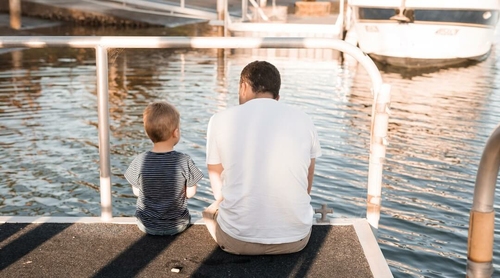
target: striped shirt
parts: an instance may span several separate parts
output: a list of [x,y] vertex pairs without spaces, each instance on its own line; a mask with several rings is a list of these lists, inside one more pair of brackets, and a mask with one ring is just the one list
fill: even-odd
[[163,153],[157,153],[148,151],[138,155],[133,161],[125,173],[125,177],[131,185],[139,190],[139,195],[137,201],[135,217],[147,228],[158,231],[174,229],[180,225],[185,225],[189,223],[190,216],[187,207],[187,201],[185,187],[195,186],[203,176],[202,172],[197,168],[191,158],[187,155],[176,151],[172,151]]

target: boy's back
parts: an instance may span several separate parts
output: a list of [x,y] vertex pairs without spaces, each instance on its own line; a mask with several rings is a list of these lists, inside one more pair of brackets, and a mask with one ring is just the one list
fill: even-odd
[[133,161],[125,173],[125,177],[132,186],[134,194],[138,196],[136,212],[137,225],[143,232],[154,235],[173,235],[181,232],[188,227],[190,220],[186,199],[192,197],[196,193],[197,183],[203,176],[202,172],[198,169],[188,155],[173,150],[174,146],[180,141],[180,116],[175,107],[166,102],[155,102],[148,105],[144,111],[143,116],[144,128],[153,145],[152,150],[138,155]]
[[139,191],[137,203],[136,216],[142,223],[145,227],[155,230],[171,230],[181,225],[185,225],[189,223],[190,217],[187,207],[187,202],[185,186],[195,186],[202,176],[188,155],[175,151],[160,153],[148,151],[139,155],[135,158],[125,174],[126,179]]

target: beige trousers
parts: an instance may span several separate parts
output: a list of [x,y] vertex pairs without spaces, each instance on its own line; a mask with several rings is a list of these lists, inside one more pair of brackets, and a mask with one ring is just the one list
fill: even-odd
[[307,244],[310,238],[311,232],[304,238],[296,242],[277,244],[264,244],[247,242],[235,239],[228,235],[221,229],[216,220],[217,220],[218,210],[220,201],[216,201],[203,211],[203,218],[206,226],[209,232],[221,249],[229,253],[240,255],[269,255],[295,253],[302,250]]

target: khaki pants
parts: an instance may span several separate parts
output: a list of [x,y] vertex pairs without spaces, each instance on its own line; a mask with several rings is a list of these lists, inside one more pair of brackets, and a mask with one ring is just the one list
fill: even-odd
[[216,220],[217,218],[219,205],[220,201],[216,201],[205,210],[203,212],[203,218],[209,232],[221,249],[229,253],[240,255],[266,255],[283,254],[294,253],[302,250],[307,244],[310,238],[311,232],[304,238],[296,242],[277,244],[265,244],[246,242],[235,239],[228,235],[221,229]]

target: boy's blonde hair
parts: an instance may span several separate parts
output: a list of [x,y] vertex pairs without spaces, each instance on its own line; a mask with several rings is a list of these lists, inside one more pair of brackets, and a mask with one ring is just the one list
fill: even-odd
[[180,115],[176,108],[172,105],[164,101],[160,101],[149,104],[145,109],[143,115],[144,128],[148,136],[152,141],[154,143],[166,141],[171,137],[175,129],[179,128],[180,119]]

